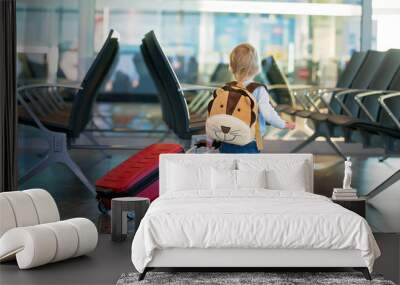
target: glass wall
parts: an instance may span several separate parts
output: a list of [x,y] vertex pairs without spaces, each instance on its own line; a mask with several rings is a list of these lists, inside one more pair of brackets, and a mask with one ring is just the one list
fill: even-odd
[[[118,60],[101,93],[116,98],[155,98],[155,89],[142,58],[139,48],[143,35],[150,30],[155,31],[180,80],[186,83],[206,83],[216,78],[213,74],[217,65],[221,63],[226,64],[230,50],[240,42],[250,42],[258,49],[261,59],[273,55],[277,60],[291,82],[313,84],[334,85],[338,74],[354,50],[360,49],[360,38],[361,0],[300,1],[261,1],[195,0],[139,1],[117,0],[113,1],[101,0],[38,0],[34,1],[17,0],[18,52],[18,72],[19,84],[32,81],[52,81],[56,80],[77,81],[81,80],[94,56],[101,46],[109,30],[113,29],[119,33],[121,47]],[[226,74],[219,79],[228,79],[230,74]]]
[[373,0],[373,42],[373,48],[383,51],[392,48],[400,48],[400,37],[397,36],[398,32],[398,28],[400,25],[400,1],[396,0]]

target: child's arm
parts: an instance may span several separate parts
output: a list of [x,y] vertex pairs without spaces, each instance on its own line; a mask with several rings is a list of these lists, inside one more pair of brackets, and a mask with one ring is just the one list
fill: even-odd
[[270,103],[269,99],[269,95],[267,91],[264,87],[260,87],[258,91],[260,92],[259,95],[258,106],[259,104],[259,111],[263,116],[266,121],[274,127],[284,129],[282,128],[294,129],[295,125],[294,123],[286,122],[282,119],[272,106]]

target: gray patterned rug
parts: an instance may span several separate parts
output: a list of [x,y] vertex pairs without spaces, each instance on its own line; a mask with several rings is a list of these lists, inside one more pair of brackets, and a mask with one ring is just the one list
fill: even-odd
[[262,284],[273,285],[292,285],[303,284],[352,285],[365,284],[372,285],[396,285],[393,282],[385,280],[380,276],[374,276],[372,281],[365,280],[361,273],[357,272],[268,272],[148,272],[144,280],[138,282],[138,273],[134,273],[122,274],[115,285],[137,285],[155,284],[160,285],[167,284],[176,285],[197,284],[230,285]]

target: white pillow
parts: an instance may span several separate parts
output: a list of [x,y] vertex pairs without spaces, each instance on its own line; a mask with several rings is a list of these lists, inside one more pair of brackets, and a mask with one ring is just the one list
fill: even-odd
[[267,188],[267,178],[265,170],[235,170],[219,169],[213,168],[211,172],[211,188],[214,190],[235,190],[243,188]]
[[306,191],[311,181],[308,181],[309,171],[308,166],[304,160],[281,160],[277,159],[272,160],[254,159],[239,159],[237,162],[239,170],[256,170],[265,169],[267,174],[267,186],[266,188],[274,190],[304,191]]
[[267,171],[264,169],[260,170],[236,170],[236,174],[237,186],[239,188],[267,188]]
[[205,167],[193,166],[189,167],[186,165],[171,163],[168,166],[168,170],[167,189],[173,191],[181,191],[197,189],[208,189],[211,187],[210,168]]
[[304,169],[300,167],[291,170],[289,174],[281,170],[275,169],[268,170],[267,173],[268,189],[275,190],[303,191],[304,193],[306,190],[306,177],[304,174]]
[[166,186],[168,191],[202,190],[211,190],[212,186],[211,179],[212,174],[212,169],[217,169],[221,172],[227,170],[227,171],[231,170],[235,168],[235,161],[224,161],[211,161],[209,162],[205,161],[204,164],[196,164],[188,162],[179,162],[181,163],[169,162],[167,165],[167,172],[168,174]]
[[211,175],[211,188],[214,190],[220,189],[231,190],[236,190],[237,186],[236,175],[236,170],[228,169],[222,169],[212,168]]

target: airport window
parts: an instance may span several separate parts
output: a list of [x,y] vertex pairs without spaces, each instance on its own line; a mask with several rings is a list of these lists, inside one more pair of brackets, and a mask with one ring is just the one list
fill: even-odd
[[[229,11],[218,11],[221,1],[211,1],[212,5],[204,8],[201,1],[190,1],[191,5],[185,5],[186,1],[161,1],[159,5],[152,5],[145,1],[126,2],[122,1],[82,1],[53,1],[50,5],[45,1],[32,2],[19,0],[17,6],[19,61],[19,80],[56,80],[79,81],[83,76],[90,62],[98,51],[109,29],[113,29],[120,34],[120,47],[119,56],[112,72],[102,90],[102,98],[137,100],[156,100],[154,84],[149,75],[139,49],[141,38],[147,31],[154,30],[158,36],[180,81],[189,83],[208,82],[218,63],[227,63],[227,56],[234,45],[243,42],[251,42],[258,49],[261,59],[270,55],[274,56],[292,83],[319,84],[328,85],[336,81],[337,75],[346,63],[353,51],[360,48],[360,1],[282,1],[268,2],[271,6],[260,12],[255,11],[261,1],[252,1],[244,8],[240,2],[233,1]],[[301,11],[297,14],[282,14],[289,2],[299,5],[313,5],[314,12]],[[79,11],[83,9],[90,10],[89,14],[92,18],[81,20]],[[44,31],[38,36],[33,36],[32,29]],[[83,29],[86,37],[79,36]]]

